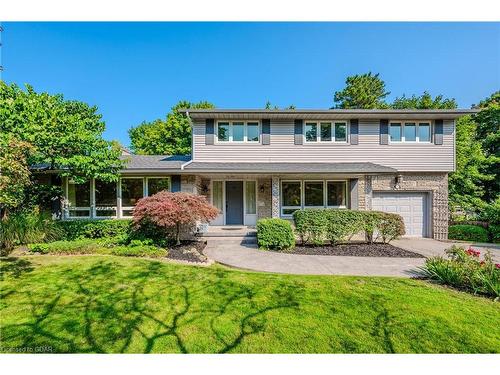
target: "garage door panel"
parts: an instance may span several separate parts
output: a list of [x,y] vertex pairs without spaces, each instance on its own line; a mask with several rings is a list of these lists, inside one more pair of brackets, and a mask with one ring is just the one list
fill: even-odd
[[425,202],[426,193],[413,193],[391,192],[389,193],[374,193],[372,201],[372,209],[385,212],[396,213],[401,215],[405,223],[406,235],[423,237],[426,233],[425,227],[427,222],[426,201]]

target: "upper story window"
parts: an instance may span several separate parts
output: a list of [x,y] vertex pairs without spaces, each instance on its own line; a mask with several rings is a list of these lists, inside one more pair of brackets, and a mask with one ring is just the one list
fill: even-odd
[[406,142],[410,142],[431,143],[431,122],[427,121],[411,121],[407,122],[399,121],[391,121],[389,127],[389,131],[390,139],[391,143]]
[[219,121],[217,124],[217,141],[221,143],[226,142],[239,142],[258,143],[260,136],[260,125],[258,121]]
[[348,125],[346,121],[324,122],[307,121],[304,125],[304,129],[305,139],[307,143],[328,142],[347,143],[347,131]]

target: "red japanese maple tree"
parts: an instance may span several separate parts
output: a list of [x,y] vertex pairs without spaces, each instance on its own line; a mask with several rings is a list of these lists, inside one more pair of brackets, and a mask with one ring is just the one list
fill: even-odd
[[169,230],[174,231],[176,244],[180,245],[180,234],[182,226],[191,226],[199,222],[207,222],[216,218],[219,212],[218,209],[207,202],[204,196],[180,192],[172,193],[167,191],[163,191],[148,197],[139,200],[133,211],[133,221],[135,229],[139,229],[144,225],[148,225],[152,224],[165,230],[166,235]]

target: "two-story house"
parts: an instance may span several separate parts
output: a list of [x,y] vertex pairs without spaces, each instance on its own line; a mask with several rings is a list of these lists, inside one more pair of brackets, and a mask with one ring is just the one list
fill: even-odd
[[455,171],[455,119],[473,111],[466,110],[252,110],[201,109],[184,111],[192,123],[192,156],[152,156],[130,155],[124,156],[128,161],[118,183],[105,183],[93,180],[86,184],[75,184],[67,180],[63,184],[69,206],[64,211],[64,218],[129,218],[138,199],[164,189],[190,192],[203,195],[221,211],[211,225],[255,225],[259,218],[271,217],[292,218],[293,211],[303,208],[344,208],[393,212],[400,214],[404,219],[407,235],[446,239],[448,223],[448,173]]

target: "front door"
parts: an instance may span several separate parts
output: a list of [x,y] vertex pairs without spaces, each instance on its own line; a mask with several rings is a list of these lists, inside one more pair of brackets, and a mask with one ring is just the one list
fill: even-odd
[[243,225],[243,181],[225,181],[226,201],[226,225]]

